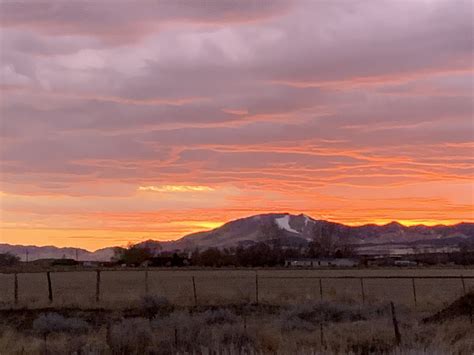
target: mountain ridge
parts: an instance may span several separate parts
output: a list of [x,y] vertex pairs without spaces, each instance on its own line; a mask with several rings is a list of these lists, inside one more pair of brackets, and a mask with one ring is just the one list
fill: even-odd
[[[286,246],[304,246],[314,237],[314,228],[332,228],[338,239],[346,243],[355,245],[386,244],[409,244],[415,242],[424,242],[432,244],[441,244],[432,241],[453,238],[457,241],[466,239],[474,240],[474,223],[462,222],[452,225],[441,225],[430,226],[422,225],[406,226],[396,221],[382,225],[374,224],[367,224],[359,226],[350,226],[335,222],[314,218],[305,214],[275,213],[266,213],[241,218],[227,222],[221,226],[211,230],[191,233],[176,240],[166,241],[147,240],[136,244],[141,245],[147,245],[153,249],[170,251],[178,249],[183,250],[191,250],[197,248],[244,246],[252,245],[261,240],[262,229],[271,225],[277,225],[279,237]],[[46,246],[40,247],[31,245],[31,246],[0,244],[0,252],[10,252],[19,256],[25,261],[27,250],[29,260],[33,260],[45,258],[68,258],[91,261],[102,261],[109,260],[113,255],[116,246],[91,251],[81,248]]]

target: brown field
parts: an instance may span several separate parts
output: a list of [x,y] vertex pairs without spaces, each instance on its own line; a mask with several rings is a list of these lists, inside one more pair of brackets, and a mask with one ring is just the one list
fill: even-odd
[[[472,354],[474,350],[474,334],[472,330],[472,312],[450,306],[448,314],[436,320],[426,321],[462,295],[474,289],[474,269],[393,269],[297,270],[270,269],[250,270],[194,270],[190,269],[104,270],[100,272],[100,301],[96,301],[97,272],[93,270],[50,271],[53,303],[50,303],[46,272],[17,273],[18,301],[15,305],[15,274],[0,274],[0,354],[164,354],[365,354]],[[394,301],[400,340],[394,334],[394,323],[389,302]],[[412,276],[415,280],[417,302],[415,306]],[[362,298],[361,278],[363,278],[365,303]],[[473,292],[461,298],[472,300]],[[321,299],[320,280],[323,287],[323,303]],[[465,277],[463,286],[460,275]]]
[[[131,306],[145,295],[163,296],[170,302],[177,305],[201,305],[251,303],[257,302],[256,277],[258,273],[258,299],[259,303],[280,304],[321,301],[320,277],[321,279],[323,300],[333,302],[358,303],[363,302],[361,279],[363,277],[364,303],[387,302],[391,301],[406,306],[415,306],[413,286],[411,277],[415,277],[416,305],[418,309],[435,309],[448,303],[470,290],[474,290],[474,268],[422,268],[418,269],[353,269],[301,270],[276,269],[244,270],[240,269],[202,270],[181,269],[177,270],[152,269],[148,270],[101,270],[100,301],[96,302],[96,271],[51,271],[51,281],[54,301],[50,304],[46,273],[18,273],[18,300],[16,307],[40,308],[49,306],[56,307],[79,307],[83,308],[106,307],[113,308]],[[4,309],[15,307],[14,294],[14,274],[0,274],[0,307]],[[464,276],[464,289],[461,278],[454,279],[443,278]],[[196,295],[193,288],[193,276],[195,283]],[[383,277],[406,277],[387,279]],[[345,279],[336,277],[354,277]],[[426,279],[420,277],[432,277]]]

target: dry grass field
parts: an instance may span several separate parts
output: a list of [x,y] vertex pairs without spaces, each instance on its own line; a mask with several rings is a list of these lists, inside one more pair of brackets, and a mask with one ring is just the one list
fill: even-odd
[[[134,308],[118,310],[45,309],[41,310],[27,309],[0,310],[0,354],[148,354],[152,355],[185,354],[282,354],[431,354],[472,354],[474,350],[474,333],[466,306],[474,300],[474,292],[459,299],[448,308],[441,311],[425,312],[398,305],[394,314],[390,305],[375,303],[361,305],[330,302],[308,302],[278,306],[270,304],[184,307],[171,305],[161,298],[149,296]],[[398,335],[393,331],[398,324]],[[396,313],[396,321],[392,320]]]
[[[19,273],[17,277],[18,285],[18,299],[16,307],[39,308],[48,306],[57,307],[79,307],[83,308],[108,307],[114,308],[131,306],[146,294],[163,297],[176,305],[206,305],[252,303],[257,301],[257,282],[259,303],[282,304],[320,301],[322,288],[322,300],[331,302],[358,303],[392,302],[407,306],[415,306],[413,285],[411,277],[415,277],[416,308],[430,310],[445,305],[469,290],[474,290],[474,269],[464,268],[427,268],[425,269],[355,269],[299,270],[277,269],[245,270],[197,270],[183,269],[177,270],[151,269],[147,271],[141,270],[120,270],[100,271],[100,301],[96,301],[97,271],[73,271],[51,272],[51,283],[53,300],[50,304],[46,273]],[[15,283],[14,274],[0,274],[0,305],[3,309],[15,307],[14,287]],[[455,279],[443,278],[464,276],[464,288],[460,278]],[[331,279],[331,277],[354,277],[343,279]],[[388,279],[383,277],[406,277]],[[193,277],[196,292],[194,294]],[[425,280],[419,277],[430,277]]]
[[[46,272],[24,273],[12,274],[0,274],[0,354],[188,354],[449,354],[472,354],[474,350],[474,333],[472,329],[472,303],[474,299],[474,269],[347,269],[343,270],[235,269],[194,269],[104,270],[100,272],[99,302],[97,298],[97,270],[50,271],[53,302],[49,301],[48,279]],[[394,301],[400,340],[394,333],[394,324],[390,301]],[[414,277],[417,301],[415,306],[412,279]],[[361,277],[365,291],[362,299]],[[15,303],[15,283],[18,299]]]

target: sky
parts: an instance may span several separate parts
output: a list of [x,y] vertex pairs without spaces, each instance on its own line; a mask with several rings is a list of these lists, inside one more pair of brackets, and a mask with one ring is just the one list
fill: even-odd
[[473,2],[461,0],[334,0],[283,1],[255,0],[170,0],[136,1],[128,0],[68,1],[0,0],[0,228],[0,243],[72,246],[93,249],[150,239],[161,240],[177,239],[187,233],[214,228],[229,220],[266,212],[305,213],[314,217],[353,225],[399,221],[407,225],[474,222],[473,201],[474,122],[473,117]]

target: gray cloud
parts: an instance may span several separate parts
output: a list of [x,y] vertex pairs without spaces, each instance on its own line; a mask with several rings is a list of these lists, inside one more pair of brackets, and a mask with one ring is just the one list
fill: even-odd
[[4,27],[22,28],[54,35],[98,36],[108,42],[120,44],[135,40],[168,23],[189,23],[224,25],[228,23],[258,21],[285,12],[291,3],[286,1],[259,1],[249,0],[237,1],[233,0],[205,1],[194,3],[187,1],[160,1],[148,0],[142,1],[138,4],[127,0],[79,1],[66,2],[61,0],[48,0],[34,3],[27,1],[5,1],[1,3],[0,22]]
[[[58,184],[76,174],[136,180],[159,176],[181,178],[200,166],[200,176],[209,176],[206,169],[255,170],[265,167],[296,165],[317,169],[328,168],[332,160],[341,166],[367,161],[371,154],[398,157],[400,146],[418,147],[405,152],[409,159],[421,162],[423,148],[434,145],[472,143],[472,4],[468,1],[401,2],[397,1],[297,1],[293,2],[245,1],[204,2],[202,7],[179,1],[142,2],[140,7],[130,1],[72,2],[56,1],[36,3],[6,1],[1,4],[2,46],[1,63],[2,97],[0,102],[3,170],[2,178],[13,185],[16,174],[33,173],[47,174]],[[449,165],[449,156],[459,151],[449,148],[435,151],[442,164]],[[326,150],[318,155],[294,154],[302,146]],[[43,186],[44,175],[28,177],[30,184]],[[469,170],[455,165],[452,171],[467,177]],[[367,160],[350,154],[355,151],[365,152]],[[258,152],[244,152],[250,147]],[[437,172],[435,164],[428,168]]]

